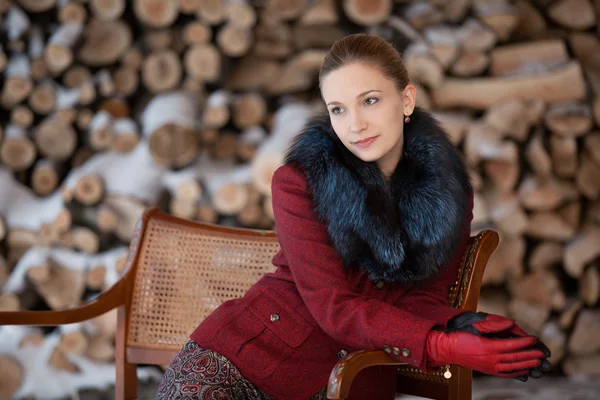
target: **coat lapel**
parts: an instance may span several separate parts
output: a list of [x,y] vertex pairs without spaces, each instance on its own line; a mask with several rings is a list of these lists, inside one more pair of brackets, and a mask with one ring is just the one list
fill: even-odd
[[331,241],[347,267],[357,266],[375,280],[380,279],[388,282],[409,283],[431,278],[454,257],[463,237],[471,207],[472,187],[460,153],[434,119],[426,112],[416,109],[411,118],[411,122],[405,125],[403,155],[388,184],[375,163],[364,162],[352,154],[337,138],[327,115],[314,117],[294,140],[284,159],[284,164],[297,163],[305,170],[308,184],[313,194],[315,211],[326,225]]

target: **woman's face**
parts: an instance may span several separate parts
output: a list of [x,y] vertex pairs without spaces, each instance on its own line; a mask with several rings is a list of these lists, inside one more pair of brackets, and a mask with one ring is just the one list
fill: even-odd
[[334,131],[343,144],[356,156],[366,162],[375,162],[387,177],[394,171],[402,153],[404,116],[412,113],[414,109],[416,93],[415,87],[409,84],[402,92],[398,91],[394,82],[383,75],[379,69],[368,64],[356,62],[344,66],[326,75],[321,82],[321,93],[326,104]]

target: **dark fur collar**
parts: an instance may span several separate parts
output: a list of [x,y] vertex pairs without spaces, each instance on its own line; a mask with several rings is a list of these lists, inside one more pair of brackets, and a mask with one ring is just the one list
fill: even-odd
[[331,241],[347,267],[358,266],[374,280],[380,279],[388,282],[409,283],[431,278],[447,263],[452,260],[465,232],[467,219],[470,212],[472,187],[460,153],[434,119],[424,111],[416,109],[404,129],[404,144],[403,155],[388,184],[375,163],[367,163],[354,156],[336,137],[327,114],[313,118],[294,140],[285,157],[284,164],[297,163],[305,170],[308,184],[312,191],[316,212],[326,224]]

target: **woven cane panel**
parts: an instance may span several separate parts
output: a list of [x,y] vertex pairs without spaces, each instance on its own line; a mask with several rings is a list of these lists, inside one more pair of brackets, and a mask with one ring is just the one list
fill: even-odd
[[202,320],[224,301],[243,296],[250,287],[265,274],[276,270],[270,261],[280,248],[275,238],[245,238],[233,237],[225,233],[205,232],[199,229],[179,226],[159,221],[150,221],[142,244],[132,301],[132,313],[129,326],[128,345],[135,347],[178,350],[187,342],[191,333]]

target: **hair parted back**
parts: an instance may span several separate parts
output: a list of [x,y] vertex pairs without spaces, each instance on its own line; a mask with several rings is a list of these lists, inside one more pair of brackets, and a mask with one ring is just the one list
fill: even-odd
[[345,36],[334,43],[327,53],[322,64],[319,74],[319,86],[321,86],[322,80],[326,75],[350,63],[359,62],[370,64],[378,68],[385,77],[394,81],[398,90],[402,90],[408,85],[409,81],[408,73],[402,61],[400,53],[388,42],[380,37],[363,33],[358,33]]

